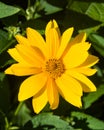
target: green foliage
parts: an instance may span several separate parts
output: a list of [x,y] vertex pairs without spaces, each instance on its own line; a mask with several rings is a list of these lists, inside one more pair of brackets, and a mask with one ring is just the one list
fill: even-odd
[[90,17],[95,20],[102,22],[104,22],[104,3],[91,2],[81,1],[75,1],[77,0],[73,1],[71,5],[68,6],[68,8],[75,11],[86,15]]
[[[15,1],[11,0],[7,1],[5,0],[1,0],[4,2],[0,2],[0,130],[60,130],[104,130],[104,1],[102,0],[42,0],[19,0]],[[101,58],[100,59],[99,63],[93,68],[97,68],[97,72],[91,79],[94,83],[97,88],[97,92],[86,93],[82,96],[82,100],[83,104],[82,109],[78,109],[69,104],[64,101],[66,100],[60,100],[60,104],[57,110],[50,112],[48,105],[42,112],[37,115],[35,115],[31,106],[31,100],[26,100],[25,102],[19,103],[17,98],[20,85],[25,78],[26,77],[18,77],[9,75],[5,75],[4,71],[7,67],[16,62],[8,55],[7,50],[15,46],[17,43],[15,39],[15,35],[19,33],[25,36],[27,27],[31,27],[39,31],[44,37],[45,29],[47,22],[52,19],[56,19],[59,25],[61,32],[70,27],[74,26],[74,31],[73,38],[77,34],[81,32],[86,32],[87,34],[88,41],[92,43],[92,46],[89,52]]]
[[43,8],[46,15],[52,14],[62,10],[61,8],[54,6],[50,4],[43,0],[41,0],[40,4],[41,8]]
[[[17,115],[15,121],[16,119],[17,124],[21,126],[23,126],[27,121],[31,120],[32,116],[31,118],[30,113],[31,113],[29,108],[26,106],[27,105],[22,102],[20,103],[18,109],[17,110],[15,111],[15,115]],[[22,109],[20,109],[19,108],[20,108]],[[19,110],[18,112],[18,110],[19,109]]]
[[86,12],[87,15],[95,20],[97,20],[103,22],[104,22],[104,3],[94,3],[90,4],[90,5]]
[[86,96],[83,98],[84,104],[84,108],[86,109],[92,105],[92,103],[93,103],[103,95],[104,95],[104,90],[103,92],[104,88],[104,84],[101,84],[98,88],[96,92],[90,93]]
[[13,43],[13,41],[9,41],[8,37],[9,37],[7,32],[2,30],[0,30],[0,54],[4,52],[4,51],[8,49],[8,47],[12,45]]
[[8,5],[4,4],[5,3],[0,2],[0,18],[2,18],[10,16],[15,14],[19,12],[21,10],[19,8]]
[[[99,129],[103,130],[104,128],[104,122],[101,121],[89,115],[79,112],[72,112],[72,117],[77,118],[79,122],[80,119],[83,123],[84,120],[87,125],[87,127],[91,129],[92,130],[101,130]],[[79,127],[80,128],[81,128],[80,124]],[[85,127],[85,129],[86,129],[86,128]]]
[[4,49],[5,47],[8,43],[8,38],[7,40],[8,36],[8,33],[2,30],[0,30],[0,53],[4,52],[2,51],[6,49]]
[[25,128],[29,128],[29,124],[31,129],[31,127],[34,128],[44,130],[49,130],[47,129],[54,130],[58,129],[69,130],[75,130],[70,126],[69,125],[69,124],[63,120],[59,118],[61,117],[53,115],[51,114],[53,113],[43,113],[41,114],[36,116],[32,118],[33,119],[28,122],[27,123],[24,127]]
[[104,38],[101,36],[97,34],[91,34],[89,37],[90,41],[91,39],[92,44],[97,51],[103,56],[104,56]]

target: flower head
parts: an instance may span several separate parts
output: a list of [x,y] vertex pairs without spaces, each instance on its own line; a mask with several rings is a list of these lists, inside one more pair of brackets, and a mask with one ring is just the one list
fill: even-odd
[[98,58],[88,53],[88,50],[90,47],[92,45],[85,41],[86,39],[86,34],[82,33],[78,35],[72,40],[71,39],[72,34],[73,32],[73,28],[68,29],[61,35],[57,22],[54,20],[48,23],[46,27],[45,34],[45,41],[43,38],[37,31],[31,28],[27,28],[26,32],[27,34],[27,38],[24,37],[20,35],[15,36],[19,44],[16,45],[15,48],[9,49],[8,52],[17,62],[6,69],[5,73],[19,76],[23,76],[30,75],[26,80],[24,80],[20,87],[20,88],[18,96],[18,100],[21,101],[28,99],[28,98],[33,97],[32,100],[33,108],[36,113],[38,113],[43,109],[45,105],[49,102],[50,106],[51,109],[55,109],[58,107],[59,101],[59,95],[60,95],[68,102],[77,107],[82,107],[81,98],[83,91],[86,92],[96,91],[96,87],[95,86],[87,77],[92,75],[96,73],[96,69],[92,69],[91,67],[98,62]]

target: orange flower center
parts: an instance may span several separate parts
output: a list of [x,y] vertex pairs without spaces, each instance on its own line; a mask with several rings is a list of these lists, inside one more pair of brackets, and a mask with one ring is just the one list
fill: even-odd
[[56,78],[61,76],[64,72],[65,71],[64,66],[61,60],[53,59],[49,59],[46,63],[46,70],[52,78],[56,79]]

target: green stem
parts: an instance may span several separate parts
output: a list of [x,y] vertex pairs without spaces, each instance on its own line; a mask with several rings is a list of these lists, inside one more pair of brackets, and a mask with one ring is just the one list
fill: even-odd
[[17,115],[20,109],[23,104],[23,102],[20,102],[16,109],[15,114],[14,112],[14,116],[18,116]]
[[5,125],[6,123],[5,128],[7,130],[8,130],[9,126],[9,123],[7,117],[3,118],[5,119]]
[[[20,128],[18,126],[14,126],[15,120],[16,115],[17,116],[20,109],[23,104],[23,102],[20,102],[17,107],[14,113],[14,115],[11,122],[10,122],[8,126],[8,123],[6,123],[6,130],[16,130]],[[5,117],[5,122],[8,122],[7,121]]]
[[30,0],[28,0],[28,3],[27,7],[28,9],[31,5],[31,4]]
[[4,114],[0,109],[0,112],[4,118],[5,124],[5,130],[8,130],[9,127],[9,123],[7,117],[5,116],[5,112]]

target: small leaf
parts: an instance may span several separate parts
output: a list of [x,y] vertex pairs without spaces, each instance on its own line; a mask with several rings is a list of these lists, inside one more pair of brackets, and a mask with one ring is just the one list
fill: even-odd
[[104,3],[91,3],[89,7],[86,12],[87,15],[95,20],[99,21],[104,22]]
[[19,12],[21,10],[19,8],[8,5],[4,4],[5,3],[0,2],[0,18],[2,18],[10,16],[15,14]]
[[7,32],[2,30],[0,30],[0,55],[2,53],[10,47],[15,41],[16,40],[8,40],[8,36],[9,37]]
[[8,43],[8,38],[7,40],[8,36],[8,33],[2,30],[0,30],[0,53],[4,52],[2,51],[4,47],[5,49],[5,47]]
[[88,8],[90,4],[90,3],[83,1],[85,2],[81,1],[73,1],[70,5],[70,2],[67,8],[80,13],[84,14]]
[[44,113],[40,114],[34,117],[33,118],[30,123],[29,121],[25,126],[25,127],[28,126],[29,128],[29,123],[32,127],[33,128],[44,130],[49,130],[47,129],[56,130],[56,129],[63,130],[72,130],[74,129],[70,126],[69,125],[68,123],[63,120],[59,118],[59,116],[52,115],[51,113]]
[[[86,114],[79,112],[72,112],[71,116],[72,114],[72,118],[73,117],[77,118],[78,120],[85,121],[88,127],[92,130],[103,130],[104,128],[104,122],[99,120],[98,119]],[[79,127],[81,128],[80,124]]]
[[27,107],[25,103],[21,102],[19,105],[21,106],[19,112],[14,114],[17,115],[16,118],[16,122],[17,122],[19,126],[23,126],[25,123],[31,119],[30,112],[29,108]]
[[95,34],[91,34],[89,38],[98,46],[104,49],[104,38],[102,36]]
[[89,93],[87,96],[83,97],[84,105],[85,110],[86,109],[91,106],[92,102],[93,103],[103,95],[104,95],[104,84],[103,84],[99,86],[96,92]]
[[88,36],[93,33],[96,33],[98,29],[103,25],[101,24],[91,27],[80,30],[79,29],[79,33],[84,32],[88,33],[87,34],[87,36]]
[[92,45],[93,47],[94,45],[95,50],[99,52],[103,57],[104,55],[104,38],[103,37],[96,34],[93,34],[89,35],[89,37],[90,41],[91,39]]
[[62,10],[62,8],[57,7],[50,4],[45,1],[42,0],[40,4],[40,7],[43,8],[46,15],[52,14],[58,12]]
[[98,3],[92,2],[78,1],[73,1],[71,5],[69,3],[68,8],[69,9],[70,9],[77,12],[84,14],[90,17],[95,20],[102,22],[104,22],[104,3]]

